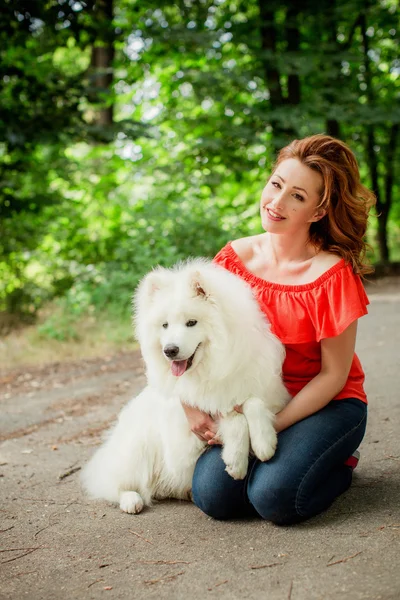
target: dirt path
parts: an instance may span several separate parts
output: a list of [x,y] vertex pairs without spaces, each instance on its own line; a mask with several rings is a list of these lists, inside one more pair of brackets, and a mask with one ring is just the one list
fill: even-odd
[[1,440],[0,451],[0,552],[1,598],[59,599],[126,598],[260,598],[271,600],[397,599],[400,595],[400,575],[398,566],[400,525],[399,497],[400,445],[399,359],[400,337],[400,287],[397,279],[380,281],[369,288],[371,300],[370,315],[360,321],[358,351],[366,371],[370,408],[369,425],[353,487],[327,513],[296,527],[282,528],[257,520],[224,523],[212,521],[189,503],[163,502],[137,516],[126,515],[106,503],[86,501],[81,492],[78,478],[80,469],[123,404],[145,384],[139,354],[135,352],[82,362],[72,362],[15,372],[0,372]]

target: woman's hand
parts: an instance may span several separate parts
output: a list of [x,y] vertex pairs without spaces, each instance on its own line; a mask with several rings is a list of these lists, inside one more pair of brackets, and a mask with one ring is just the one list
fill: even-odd
[[191,431],[201,440],[206,442],[212,445],[219,442],[215,438],[218,428],[218,421],[213,419],[208,413],[204,412],[199,409],[185,405],[182,401],[182,406],[183,408],[190,426]]
[[[220,439],[217,435],[214,435],[208,442],[209,445],[222,445],[222,441]],[[235,411],[239,413],[243,414],[243,411],[242,406],[236,405],[234,408]]]

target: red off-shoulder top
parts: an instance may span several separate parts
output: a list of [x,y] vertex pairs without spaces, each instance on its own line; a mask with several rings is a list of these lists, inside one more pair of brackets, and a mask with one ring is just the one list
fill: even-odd
[[[321,371],[321,340],[339,335],[354,321],[366,314],[369,301],[359,276],[354,274],[352,267],[342,259],[313,282],[301,285],[284,285],[270,282],[258,277],[248,270],[238,256],[229,242],[214,258],[215,262],[244,279],[251,287],[260,307],[270,322],[272,331],[285,344],[286,356],[283,366],[283,378],[289,392],[293,397],[312,379]],[[368,402],[363,386],[364,373],[357,355],[355,353],[346,385],[334,399],[355,398]]]

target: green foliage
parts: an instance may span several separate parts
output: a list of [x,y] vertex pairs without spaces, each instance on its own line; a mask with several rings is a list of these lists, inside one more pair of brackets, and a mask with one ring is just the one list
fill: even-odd
[[73,340],[79,341],[79,335],[77,325],[79,319],[79,315],[75,313],[71,304],[63,299],[56,306],[53,314],[41,325],[38,328],[39,335],[46,338],[63,342]]
[[[131,296],[140,278],[157,263],[167,266],[190,256],[213,256],[228,239],[259,232],[258,199],[278,147],[292,137],[333,130],[356,150],[364,183],[372,185],[371,161],[377,163],[377,182],[383,207],[389,207],[389,246],[394,258],[398,254],[400,214],[399,187],[399,139],[389,160],[392,128],[400,123],[398,44],[398,22],[393,1],[369,2],[354,0],[264,3],[257,0],[113,1],[47,0],[43,2],[5,2],[0,19],[0,273],[0,311],[21,312],[31,318],[49,299],[60,298],[54,313],[41,327],[41,335],[56,339],[80,338],[79,322],[86,315],[108,315],[117,321],[130,315]],[[99,73],[93,70],[94,49],[100,47],[109,52]],[[367,143],[372,130],[374,138],[373,157]],[[375,221],[370,237],[378,230]],[[114,19],[103,17],[112,11]]]

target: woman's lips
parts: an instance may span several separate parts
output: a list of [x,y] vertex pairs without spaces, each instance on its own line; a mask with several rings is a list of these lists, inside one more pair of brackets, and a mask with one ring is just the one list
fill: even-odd
[[286,218],[282,217],[270,209],[267,208],[267,212],[269,219],[270,219],[277,222],[285,219]]

